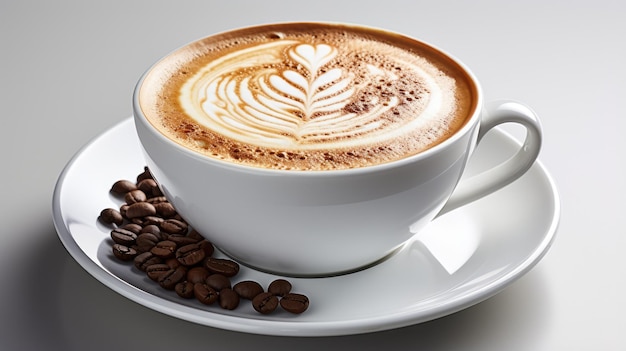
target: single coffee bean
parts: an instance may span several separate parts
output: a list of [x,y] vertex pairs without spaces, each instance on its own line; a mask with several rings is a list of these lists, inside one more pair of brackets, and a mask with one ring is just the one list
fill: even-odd
[[138,182],[137,187],[140,190],[144,192],[149,198],[161,196],[163,195],[158,186],[158,185],[154,179],[145,179]]
[[206,305],[210,305],[214,303],[214,302],[218,300],[218,292],[205,283],[195,283],[194,286],[194,295],[198,301]]
[[146,273],[149,278],[155,281],[158,281],[161,276],[172,269],[171,267],[164,263],[160,263],[156,264],[152,264],[146,268]]
[[161,192],[161,188],[157,185],[154,189],[153,187],[153,192],[152,197],[162,197],[164,195],[162,191]]
[[177,268],[182,265],[177,259],[172,257],[173,258],[170,258],[166,259],[164,263],[169,266],[169,267],[174,269]]
[[179,296],[186,299],[193,298],[194,296],[194,289],[193,291],[194,284],[188,281],[184,281],[176,284],[175,289],[174,289],[178,296]]
[[132,260],[137,256],[138,252],[132,248],[119,244],[114,244],[112,248],[113,253],[115,257],[123,261],[128,261]]
[[136,185],[134,182],[127,180],[117,180],[112,186],[110,190],[112,192],[118,195],[124,195],[129,192],[137,189]]
[[146,247],[150,249],[156,245],[160,240],[161,239],[154,234],[150,233],[140,233],[136,238],[136,242],[138,246]]
[[205,260],[205,266],[210,272],[215,273],[221,274],[227,277],[231,277],[236,275],[239,271],[239,264],[231,260],[225,259],[221,259],[210,257]]
[[202,247],[196,244],[190,244],[181,247],[176,250],[175,255],[176,259],[182,264],[186,266],[193,266],[200,263],[204,260],[205,256],[205,252]]
[[210,273],[206,268],[199,266],[195,266],[197,267],[193,267],[188,270],[186,279],[190,282],[195,284],[196,283],[205,283]]
[[257,282],[249,280],[239,282],[234,285],[233,289],[240,297],[245,299],[252,300],[256,296],[264,292],[263,287]]
[[293,293],[289,293],[285,295],[280,299],[280,304],[283,309],[294,314],[298,314],[302,313],[308,309],[309,305],[309,300],[307,296],[300,294]]
[[119,209],[120,214],[121,214],[124,219],[129,219],[126,214],[126,212],[129,206],[126,204],[122,204]]
[[110,234],[112,239],[115,243],[127,246],[131,246],[136,243],[137,235],[132,231],[120,228],[117,228],[112,230]]
[[176,215],[177,213],[173,206],[168,202],[160,202],[158,203],[153,203],[157,212],[158,215],[163,217],[166,218],[170,218]]
[[169,234],[168,236],[168,240],[175,242],[180,247],[193,244],[197,244],[198,240],[186,236],[181,234]]
[[142,217],[138,217],[130,219],[131,223],[136,224],[142,226],[144,226],[145,225],[144,220]]
[[148,199],[147,198],[146,194],[142,191],[137,189],[129,192],[125,195],[124,199],[127,204],[132,204],[140,202],[144,202]]
[[159,277],[158,282],[160,286],[167,290],[174,290],[175,286],[180,282],[184,280],[187,272],[185,266],[180,266],[175,269],[171,269]]
[[130,204],[126,210],[126,216],[131,219],[140,217],[153,216],[156,214],[156,210],[152,204],[145,202],[140,202],[138,203]]
[[141,253],[135,257],[134,262],[135,267],[141,271],[145,272],[148,266],[150,266],[154,264],[163,263],[163,259],[160,258],[156,256],[149,251],[146,252],[142,253]]
[[122,215],[118,210],[111,208],[107,208],[103,210],[102,210],[99,217],[100,221],[106,224],[115,224],[119,226],[123,223],[124,219]]
[[229,278],[221,274],[211,274],[211,275],[207,277],[205,281],[206,283],[217,291],[221,291],[222,289],[231,288],[231,282]]
[[264,314],[268,314],[274,311],[277,307],[279,303],[278,298],[273,294],[268,292],[264,292],[259,294],[252,299],[252,305],[254,309],[260,313]]
[[291,291],[292,286],[291,283],[286,280],[282,279],[276,279],[269,284],[268,288],[268,292],[269,292],[277,296],[281,296],[281,297],[287,294]]
[[192,228],[188,234],[187,236],[190,238],[193,238],[198,240],[199,241],[204,240],[204,237],[198,232],[194,229]]
[[185,222],[174,219],[168,219],[163,221],[160,225],[161,230],[169,234],[182,234],[186,233],[188,229],[188,225]]
[[222,308],[228,310],[233,310],[238,307],[240,300],[239,295],[230,288],[226,288],[219,291],[219,303]]
[[124,225],[120,227],[120,228],[131,231],[132,232],[136,234],[139,234],[142,230],[142,226],[132,223],[128,223]]
[[174,256],[177,246],[174,242],[167,240],[163,241],[159,241],[150,251],[151,252],[155,255],[164,259],[166,259]]
[[201,240],[199,243],[199,244],[205,252],[206,257],[210,257],[213,253],[214,251],[214,247],[211,242],[210,242],[206,240]]
[[155,237],[160,238],[161,238],[161,231],[158,225],[152,224],[148,224],[144,226],[143,226],[140,232],[143,233],[148,233],[153,234]]
[[168,203],[168,201],[166,197],[164,196],[156,196],[147,199],[147,202],[151,203],[155,205],[159,203]]
[[155,245],[150,246],[144,245],[135,244],[137,245],[133,245],[133,248],[139,252],[140,253],[150,252],[150,251],[154,246]]
[[143,222],[142,226],[155,225],[160,227],[160,225],[164,220],[164,219],[160,217],[155,215],[156,216],[146,216],[142,218]]
[[137,176],[136,181],[138,183],[145,179],[153,179],[153,177],[148,168],[149,167],[144,167],[144,171]]

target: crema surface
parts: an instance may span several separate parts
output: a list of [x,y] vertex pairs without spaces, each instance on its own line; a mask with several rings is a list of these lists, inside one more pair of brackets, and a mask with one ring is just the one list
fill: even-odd
[[150,122],[166,136],[185,147],[213,158],[256,167],[297,170],[319,170],[356,168],[390,162],[416,154],[442,142],[462,127],[475,108],[473,84],[462,69],[444,55],[425,45],[403,36],[366,28],[327,24],[299,23],[254,27],[209,37],[179,49],[155,65],[146,75],[139,93],[140,107]]

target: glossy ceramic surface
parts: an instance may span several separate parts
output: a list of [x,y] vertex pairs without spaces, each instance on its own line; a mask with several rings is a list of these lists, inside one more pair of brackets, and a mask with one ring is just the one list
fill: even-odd
[[[100,135],[78,152],[59,177],[53,200],[54,221],[59,237],[73,258],[99,281],[120,294],[147,307],[178,318],[209,326],[243,332],[272,335],[317,336],[356,334],[395,328],[423,322],[455,312],[484,300],[500,291],[532,268],[548,250],[556,232],[560,211],[558,195],[551,178],[541,163],[537,163],[520,179],[500,191],[438,218],[388,259],[370,268],[349,274],[325,278],[290,278],[295,291],[308,295],[311,301],[310,309],[298,316],[281,311],[267,316],[258,314],[245,302],[235,311],[225,311],[216,306],[205,306],[193,300],[183,300],[170,291],[163,290],[129,265],[118,262],[111,254],[108,229],[96,220],[102,208],[119,206],[118,200],[109,195],[110,186],[118,179],[133,179],[144,168],[143,158],[132,120],[127,119]],[[507,159],[520,146],[512,138],[496,129],[487,135],[470,161],[467,176]],[[236,280],[254,279],[265,286],[278,276],[243,267]]]

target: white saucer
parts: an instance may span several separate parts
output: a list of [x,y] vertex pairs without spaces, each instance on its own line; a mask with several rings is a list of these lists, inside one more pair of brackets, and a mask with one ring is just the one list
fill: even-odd
[[[102,134],[78,152],[60,175],[53,197],[53,218],[59,237],[73,258],[93,276],[111,289],[140,304],[178,318],[213,327],[258,334],[300,336],[324,336],[366,333],[410,325],[434,319],[466,308],[492,296],[530,270],[547,252],[555,236],[560,212],[558,195],[552,179],[540,163],[535,164],[529,172],[513,184],[498,192],[439,218],[392,257],[371,268],[351,274],[326,278],[289,278],[296,292],[305,293],[311,300],[310,308],[299,316],[282,311],[269,315],[260,315],[245,301],[234,311],[223,310],[218,306],[204,306],[194,300],[183,300],[173,292],[163,290],[129,264],[120,263],[111,256],[109,229],[98,223],[97,218],[103,208],[119,206],[119,200],[108,195],[111,186],[117,179],[134,179],[143,169],[144,164],[133,122],[130,117]],[[499,130],[494,130],[487,135],[471,160],[467,174],[509,157],[519,145],[514,139]],[[267,286],[276,276],[243,267],[235,281],[253,279]]]

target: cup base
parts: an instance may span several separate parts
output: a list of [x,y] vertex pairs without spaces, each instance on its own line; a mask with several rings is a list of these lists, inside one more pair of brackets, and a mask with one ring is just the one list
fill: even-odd
[[302,273],[280,270],[276,270],[255,265],[247,262],[232,254],[218,246],[214,247],[225,255],[239,264],[254,270],[257,271],[270,274],[293,278],[325,278],[346,275],[365,270],[384,262],[398,253],[403,248],[405,244],[402,244],[389,252],[382,257],[371,262],[354,268],[328,272],[308,273]]

